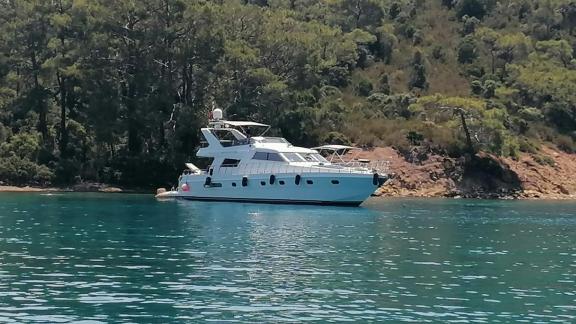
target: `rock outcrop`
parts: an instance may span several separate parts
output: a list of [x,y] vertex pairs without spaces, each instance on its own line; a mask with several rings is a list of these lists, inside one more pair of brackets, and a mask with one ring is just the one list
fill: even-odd
[[[569,154],[551,147],[543,147],[538,155],[522,153],[518,159],[500,158],[490,154],[479,153],[472,157],[456,159],[433,154],[416,154],[420,159],[408,159],[393,148],[384,147],[363,151],[356,157],[364,159],[390,161],[391,179],[374,194],[378,196],[391,197],[438,197],[483,198],[513,199],[517,198],[568,199],[576,199],[576,154]],[[546,162],[542,162],[543,155]]]

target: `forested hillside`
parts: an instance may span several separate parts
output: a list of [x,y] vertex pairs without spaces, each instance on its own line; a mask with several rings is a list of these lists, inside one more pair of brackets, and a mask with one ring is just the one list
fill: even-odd
[[572,0],[257,0],[249,1],[147,0],[0,0],[0,180],[8,183],[67,184],[86,180],[134,186],[149,186],[173,182],[184,161],[192,160],[200,141],[199,127],[206,123],[208,110],[217,105],[232,119],[248,119],[271,124],[273,133],[280,134],[296,144],[312,145],[330,141],[370,146],[392,145],[402,152],[429,152],[456,157],[478,150],[512,158],[525,151],[543,163],[549,162],[539,151],[541,144],[553,144],[567,152],[576,152],[576,2]]

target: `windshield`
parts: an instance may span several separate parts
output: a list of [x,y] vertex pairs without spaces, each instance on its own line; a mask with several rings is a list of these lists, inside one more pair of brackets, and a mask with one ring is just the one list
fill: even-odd
[[264,137],[260,140],[258,141],[261,143],[277,143],[286,144],[290,144],[286,139],[279,137]]
[[282,154],[288,161],[293,162],[304,162],[307,160],[304,160],[301,156],[296,153],[282,153]]
[[305,161],[310,162],[316,162],[327,163],[328,161],[318,153],[298,153]]
[[325,163],[330,163],[326,159],[319,154],[317,153],[282,153],[282,154],[286,159],[287,161],[292,162],[311,162],[318,163],[316,162]]
[[299,153],[299,154],[302,158],[308,162],[317,162],[317,160],[311,155],[313,154],[305,153]]
[[319,162],[325,163],[329,163],[330,162],[321,155],[317,153],[313,153],[312,156]]

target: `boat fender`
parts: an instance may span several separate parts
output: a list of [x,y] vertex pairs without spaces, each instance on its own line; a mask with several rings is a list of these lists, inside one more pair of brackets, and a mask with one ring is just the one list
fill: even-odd
[[275,183],[275,179],[276,179],[275,175],[270,175],[269,183],[271,184],[271,185]]
[[248,183],[248,179],[245,175],[243,178],[242,176],[242,186],[245,187],[246,187]]
[[301,181],[301,177],[300,175],[296,175],[295,178],[295,184],[298,185],[299,185]]
[[211,184],[211,177],[207,177],[205,181],[205,185],[204,183],[205,186],[210,186]]
[[373,185],[378,185],[379,183],[379,177],[378,173],[374,173],[373,178]]
[[188,183],[183,183],[181,187],[182,191],[187,192],[190,190]]

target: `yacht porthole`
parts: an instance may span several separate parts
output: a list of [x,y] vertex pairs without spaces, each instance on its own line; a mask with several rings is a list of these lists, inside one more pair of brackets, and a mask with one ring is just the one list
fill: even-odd
[[260,182],[262,186],[265,186],[266,184],[266,182],[264,181],[262,181]]
[[313,183],[313,181],[311,180],[307,180],[306,183],[310,185],[314,184]]
[[339,184],[339,180],[331,180],[331,183],[336,185]]
[[283,180],[279,180],[279,184],[282,185],[286,184],[285,183]]
[[232,187],[236,187],[236,183],[234,182],[232,182]]

